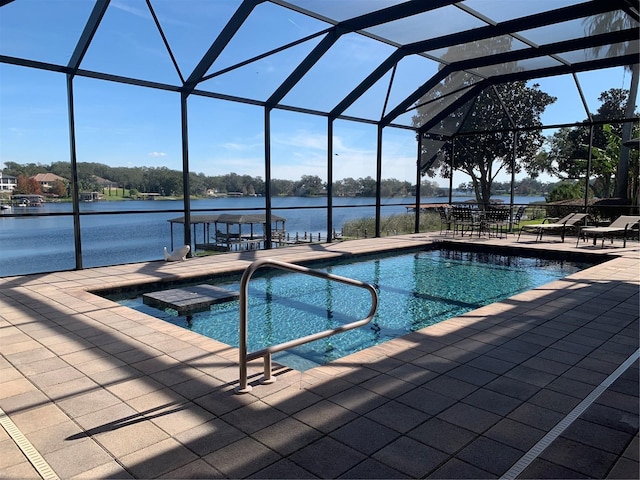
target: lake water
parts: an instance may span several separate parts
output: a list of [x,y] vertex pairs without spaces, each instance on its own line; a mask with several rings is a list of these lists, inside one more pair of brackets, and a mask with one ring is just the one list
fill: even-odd
[[[182,216],[183,200],[164,200],[160,201],[108,201],[80,204],[81,217],[80,221],[83,267],[90,267],[161,260],[163,247],[171,248],[172,236],[169,220]],[[39,207],[13,207],[11,213],[21,215],[9,217],[4,209],[0,215],[0,276],[8,276],[51,271],[70,270],[75,268],[74,232],[71,203],[46,203]],[[273,214],[286,218],[286,229],[291,235],[309,233],[326,237],[326,198],[274,197],[272,201]],[[265,199],[260,197],[193,199],[191,203],[192,216],[219,213],[242,213],[257,212],[264,207]],[[374,198],[343,198],[334,198],[333,221],[334,229],[339,232],[346,221],[375,216]],[[415,198],[384,198],[382,202],[381,212],[383,216],[406,213],[406,206],[415,202]],[[183,243],[183,226],[174,223],[173,234],[174,247]],[[521,204],[544,201],[543,197],[516,197],[514,203]],[[447,200],[442,198],[423,198],[420,203],[440,203]],[[203,232],[201,227],[195,233],[198,243],[202,240]],[[454,201],[464,201],[472,197],[454,197]],[[508,203],[509,197],[496,197]],[[58,215],[38,216],[33,214],[53,214]],[[305,207],[296,210],[292,207]]]

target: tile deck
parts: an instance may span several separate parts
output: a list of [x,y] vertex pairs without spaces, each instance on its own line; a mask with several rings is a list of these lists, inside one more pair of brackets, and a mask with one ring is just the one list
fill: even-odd
[[[275,384],[259,385],[262,363],[253,361],[249,369],[253,390],[244,396],[232,393],[238,382],[237,349],[129,309],[90,292],[99,289],[113,289],[239,271],[260,257],[299,261],[417,247],[444,240],[442,235],[419,234],[200,257],[174,263],[151,262],[55,273],[0,278],[0,407],[5,413],[0,434],[0,476],[7,478],[518,478],[638,478],[638,380],[640,249],[637,242],[600,248],[551,238],[537,243],[529,239],[446,238],[450,241],[555,251],[567,256],[575,252],[608,256],[610,260],[554,282],[305,372],[277,368]],[[11,423],[55,474],[51,477],[34,467],[6,426]],[[524,465],[520,459],[533,449],[537,453]],[[552,435],[569,418],[566,428]]]

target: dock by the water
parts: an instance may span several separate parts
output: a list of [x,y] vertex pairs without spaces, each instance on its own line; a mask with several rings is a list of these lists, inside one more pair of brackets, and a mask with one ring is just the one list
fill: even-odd
[[[420,204],[419,207],[420,211],[423,212],[433,211],[437,209],[438,208],[449,208],[452,206],[448,203],[430,203],[428,204]],[[408,213],[411,212],[415,212],[415,206],[409,206],[411,207],[406,207]]]

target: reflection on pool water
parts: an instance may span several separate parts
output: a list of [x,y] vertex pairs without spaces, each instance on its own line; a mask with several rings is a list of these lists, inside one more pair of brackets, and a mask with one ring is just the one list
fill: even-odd
[[[379,290],[379,307],[374,319],[369,325],[314,342],[274,355],[274,361],[298,370],[306,370],[486,305],[566,276],[588,266],[581,263],[448,250],[433,250],[347,261],[323,265],[316,264],[312,268],[374,284]],[[362,289],[309,276],[265,269],[257,271],[249,285],[249,352],[364,318],[370,309],[370,295]],[[194,314],[189,321],[170,309],[160,310],[143,304],[142,297],[120,300],[122,304],[230,345],[238,347],[238,327],[239,309],[237,300],[211,306],[209,311]],[[239,278],[215,282],[220,287],[239,292]]]

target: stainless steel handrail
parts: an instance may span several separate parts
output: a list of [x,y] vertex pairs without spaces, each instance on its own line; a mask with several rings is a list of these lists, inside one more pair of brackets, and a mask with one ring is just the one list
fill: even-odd
[[[310,269],[306,267],[267,258],[255,261],[244,271],[240,284],[240,294],[239,301],[240,305],[239,348],[240,377],[239,385],[234,392],[241,394],[250,392],[252,388],[248,383],[247,368],[247,362],[264,356],[264,377],[261,383],[268,384],[276,381],[271,375],[271,354],[350,330],[365,325],[371,321],[376,312],[378,304],[378,297],[376,289],[370,284],[356,280],[320,271]],[[372,303],[369,313],[364,319],[335,328],[319,332],[286,342],[249,353],[247,352],[248,334],[248,284],[251,277],[258,269],[267,266],[296,273],[301,273],[350,285],[368,290],[372,298]]]

